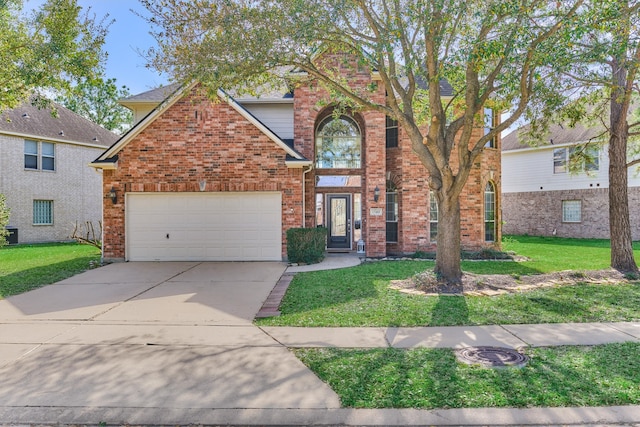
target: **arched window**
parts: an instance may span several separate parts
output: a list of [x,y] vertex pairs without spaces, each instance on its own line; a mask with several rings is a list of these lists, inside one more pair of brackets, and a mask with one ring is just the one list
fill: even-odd
[[353,119],[343,115],[338,118],[331,116],[324,119],[317,128],[316,139],[316,167],[322,169],[333,168],[361,168],[361,136],[359,128]]
[[495,185],[491,182],[488,182],[485,188],[484,195],[484,215],[485,237],[485,241],[490,242],[495,241],[496,233],[495,213],[496,203]]

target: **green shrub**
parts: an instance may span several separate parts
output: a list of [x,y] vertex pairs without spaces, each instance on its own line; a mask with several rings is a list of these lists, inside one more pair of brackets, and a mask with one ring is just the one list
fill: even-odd
[[326,246],[327,229],[322,226],[317,228],[292,228],[287,231],[287,254],[289,262],[296,263],[314,264],[323,260]]

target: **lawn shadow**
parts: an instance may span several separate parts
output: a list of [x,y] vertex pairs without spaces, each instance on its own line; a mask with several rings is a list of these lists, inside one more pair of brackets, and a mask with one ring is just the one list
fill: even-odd
[[85,256],[52,264],[44,265],[4,275],[0,275],[0,299],[19,294],[61,281],[99,265],[99,256]]

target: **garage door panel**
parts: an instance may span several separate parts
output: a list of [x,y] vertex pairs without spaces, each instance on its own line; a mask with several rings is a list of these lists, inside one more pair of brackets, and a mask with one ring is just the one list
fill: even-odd
[[256,260],[281,260],[281,193],[155,193],[137,194],[127,194],[126,226],[127,260],[154,260],[181,261],[188,260],[237,261]]

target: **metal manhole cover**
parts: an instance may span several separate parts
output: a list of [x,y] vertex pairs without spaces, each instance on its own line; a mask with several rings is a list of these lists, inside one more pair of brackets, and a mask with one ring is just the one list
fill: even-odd
[[483,346],[484,347],[470,347],[456,350],[456,355],[458,360],[464,363],[472,365],[481,365],[487,367],[499,367],[514,366],[519,367],[524,365],[528,362],[529,358],[516,350],[507,348]]

